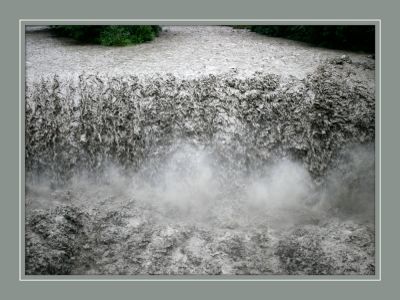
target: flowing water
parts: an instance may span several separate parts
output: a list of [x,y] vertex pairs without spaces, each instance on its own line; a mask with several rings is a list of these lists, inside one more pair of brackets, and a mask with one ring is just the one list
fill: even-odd
[[26,58],[27,80],[34,80],[44,75],[55,74],[65,77],[71,77],[78,76],[83,73],[99,73],[111,75],[140,75],[159,74],[164,75],[169,73],[182,78],[192,78],[212,74],[216,75],[233,70],[244,76],[258,71],[287,76],[294,76],[302,78],[312,71],[322,62],[327,59],[343,55],[351,55],[354,62],[372,62],[368,55],[335,50],[313,47],[306,44],[279,38],[268,37],[244,30],[234,29],[227,26],[163,26],[163,30],[158,38],[149,43],[124,47],[108,47],[96,45],[79,44],[67,38],[53,38],[50,32],[43,30],[30,31],[26,33]]
[[[45,31],[27,33],[26,150],[26,206],[27,218],[26,241],[26,269],[29,274],[374,274],[375,160],[375,113],[374,62],[362,54],[341,57],[341,52],[320,49],[280,39],[273,39],[226,27],[195,27],[168,27],[155,42],[131,47],[110,49],[98,46],[73,45],[67,40],[56,41]],[[54,57],[50,68],[57,76],[50,76],[48,59]]]

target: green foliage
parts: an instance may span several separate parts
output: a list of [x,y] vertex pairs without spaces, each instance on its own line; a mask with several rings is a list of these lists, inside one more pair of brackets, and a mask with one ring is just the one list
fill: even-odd
[[375,28],[371,25],[361,25],[355,26],[345,25],[341,26],[335,25],[283,25],[256,25],[251,26],[251,30],[258,33],[270,36],[286,38],[305,42],[319,46],[331,48],[346,49],[358,51],[374,52],[375,44]]
[[52,26],[52,29],[55,34],[60,36],[69,37],[81,42],[99,44],[107,46],[122,46],[141,43],[153,40],[158,35],[161,30],[161,27],[157,25],[93,25],[70,25],[62,26],[56,25],[58,26]]
[[232,27],[236,29],[251,29],[252,25],[233,25],[230,27]]

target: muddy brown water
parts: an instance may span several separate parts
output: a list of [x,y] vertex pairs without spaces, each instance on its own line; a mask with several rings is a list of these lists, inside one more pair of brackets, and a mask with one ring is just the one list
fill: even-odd
[[286,76],[294,76],[301,78],[313,70],[325,59],[347,54],[355,61],[363,62],[371,60],[368,55],[336,50],[315,47],[302,43],[279,38],[269,37],[241,29],[236,29],[226,26],[163,26],[163,30],[158,38],[151,42],[142,44],[123,47],[108,47],[96,45],[85,45],[79,44],[68,38],[55,38],[48,30],[27,30],[26,35],[26,74],[29,81],[44,75],[55,74],[62,76],[70,77],[84,73],[103,73],[109,75],[121,75],[125,74],[136,75],[151,75],[157,73],[164,74],[169,73],[179,77],[197,77],[203,75],[218,74],[236,70],[241,74],[246,75],[259,71]]
[[[198,120],[198,127],[191,126],[200,110],[201,102],[205,111],[213,106],[227,109],[215,110],[217,125],[216,144],[231,149],[225,143],[225,137],[236,136],[243,124],[231,116],[247,113],[252,127],[259,116],[272,117],[266,124],[278,133],[274,139],[272,134],[260,137],[256,152],[282,138],[290,149],[300,143],[316,142],[305,150],[313,151],[324,147],[308,127],[305,116],[313,115],[313,129],[333,145],[344,145],[349,141],[358,141],[365,134],[365,141],[371,143],[373,136],[366,130],[372,121],[371,93],[374,83],[374,70],[347,66],[335,75],[341,80],[346,69],[354,73],[343,91],[343,101],[350,101],[343,109],[336,101],[332,108],[319,97],[320,108],[313,106],[314,96],[310,98],[308,114],[289,113],[290,109],[296,112],[304,103],[305,86],[302,79],[315,70],[324,60],[346,54],[355,62],[371,64],[373,60],[364,54],[318,48],[288,40],[263,36],[247,31],[221,26],[165,26],[160,36],[150,43],[125,47],[109,47],[79,44],[69,39],[52,37],[46,28],[30,28],[26,33],[26,72],[28,84],[45,76],[58,75],[60,79],[73,78],[85,73],[101,73],[109,77],[129,75],[150,77],[147,88],[152,91],[152,83],[164,82],[151,76],[168,74],[185,79],[221,74],[220,81],[225,84],[227,73],[247,77],[257,71],[288,77],[295,76],[294,82],[300,89],[291,90],[289,81],[279,83],[279,93],[270,97],[261,108],[249,94],[237,92],[244,86],[239,80],[228,99],[234,99],[238,105],[223,103],[222,97],[212,101],[215,90],[197,99],[196,87],[184,104],[163,92],[164,100],[154,99],[150,91],[144,95],[129,95],[140,105],[135,118],[142,122],[140,139],[168,138],[163,126],[180,112],[179,124],[184,125],[190,144],[179,147],[152,172],[135,173],[128,176],[112,166],[101,180],[77,176],[66,186],[53,186],[46,180],[27,181],[26,192],[27,210],[27,268],[30,274],[293,274],[367,274],[373,273],[374,239],[369,223],[373,223],[373,200],[374,160],[373,145],[355,152],[330,177],[328,184],[322,188],[315,186],[304,165],[288,161],[274,161],[275,165],[257,173],[246,173],[236,177],[214,160],[196,137],[207,122]],[[39,118],[31,118],[33,127],[48,122],[49,133],[43,136],[35,130],[30,131],[38,145],[28,145],[34,158],[41,157],[40,141],[47,142],[53,126],[45,108]],[[294,121],[288,122],[284,132],[276,116],[286,117],[296,115],[297,132],[293,129]],[[350,216],[334,215],[344,207],[347,211],[354,210],[369,220],[358,222],[351,211]],[[84,144],[86,135],[82,130],[74,143],[64,139],[68,146]],[[318,117],[315,108],[321,113],[335,113],[325,121]],[[352,139],[338,131],[330,132],[335,126],[346,130]],[[74,125],[66,121],[66,132],[73,133]],[[299,130],[308,134],[297,143]],[[105,104],[109,99],[99,90],[98,94]],[[359,103],[350,99],[351,95],[361,96]],[[333,96],[337,96],[335,86],[328,86]],[[245,133],[237,143],[244,148]],[[267,92],[260,88],[250,87],[262,94]],[[81,95],[91,95],[83,86]],[[290,98],[287,108],[281,100]],[[205,85],[219,89],[224,85]],[[163,107],[170,100],[171,106]],[[357,109],[349,109],[351,103]],[[337,121],[334,127],[329,121]],[[182,91],[188,88],[185,82]]]

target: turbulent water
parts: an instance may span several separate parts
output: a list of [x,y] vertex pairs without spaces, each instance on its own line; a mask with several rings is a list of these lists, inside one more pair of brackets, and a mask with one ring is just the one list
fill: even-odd
[[166,74],[170,73],[180,78],[196,78],[210,74],[215,75],[225,73],[231,70],[237,70],[240,74],[249,75],[256,71],[271,73],[286,76],[292,75],[298,78],[303,78],[325,60],[346,54],[351,55],[354,62],[371,62],[367,55],[343,51],[314,47],[301,43],[285,39],[266,36],[244,30],[234,29],[228,26],[163,26],[163,30],[158,38],[149,43],[124,47],[108,47],[97,45],[79,44],[70,39],[64,38],[54,38],[49,31],[38,30],[26,32],[26,77],[29,82],[36,80],[43,75],[56,74],[65,78],[78,76],[83,73],[101,73],[115,76],[132,75]]
[[236,71],[184,79],[170,75],[126,76],[82,75],[76,80],[57,77],[38,80],[27,84],[26,103],[26,274],[33,274],[365,274],[375,274],[374,230],[375,202],[375,88],[370,76],[375,67],[370,62],[353,62],[346,56],[324,62],[316,70],[301,78],[260,72],[239,76]]

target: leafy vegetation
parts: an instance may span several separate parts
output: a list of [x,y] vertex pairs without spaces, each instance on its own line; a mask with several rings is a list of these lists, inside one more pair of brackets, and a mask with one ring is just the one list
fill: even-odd
[[282,37],[305,42],[319,46],[324,47],[340,49],[347,49],[357,51],[374,52],[375,46],[375,28],[371,25],[359,25],[355,26],[351,25],[273,25],[259,25],[245,26],[236,26],[236,28],[244,28],[262,34],[275,37]]
[[60,36],[69,37],[81,42],[99,44],[107,46],[122,46],[141,43],[153,40],[158,35],[161,30],[161,26],[156,25],[85,25],[57,25],[52,27],[52,29],[55,34]]

